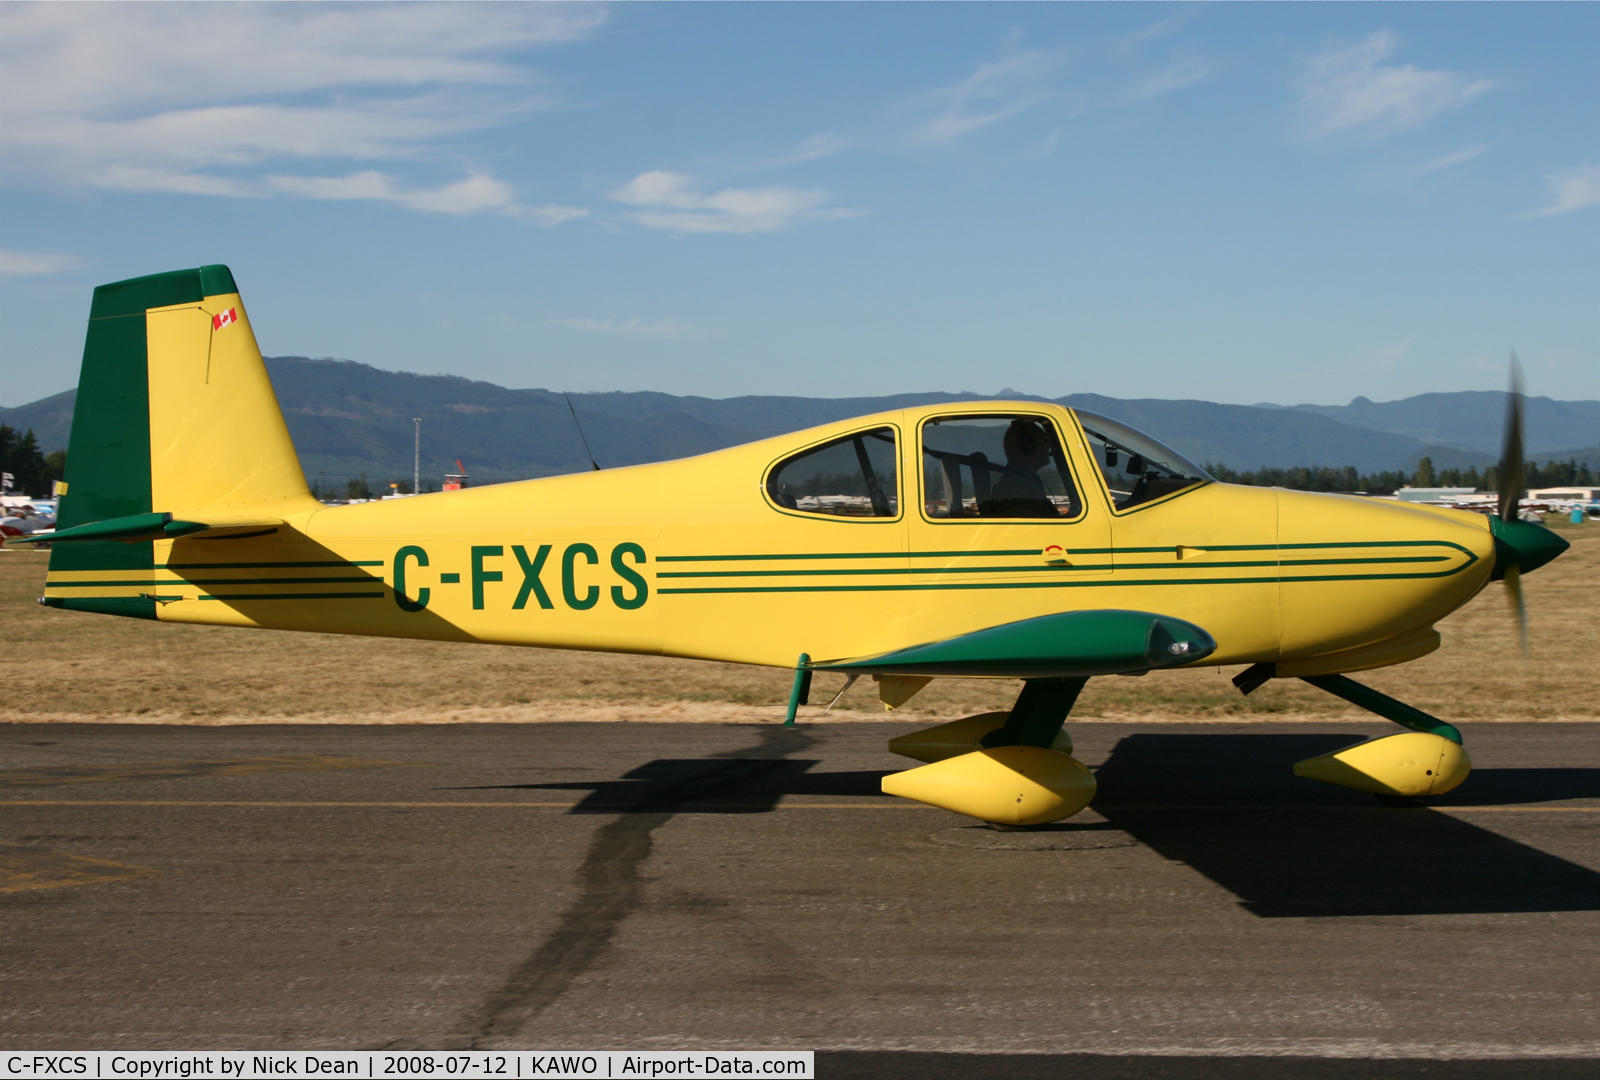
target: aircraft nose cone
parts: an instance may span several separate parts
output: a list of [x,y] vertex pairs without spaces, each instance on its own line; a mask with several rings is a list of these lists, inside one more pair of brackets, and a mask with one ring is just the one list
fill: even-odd
[[1519,520],[1505,520],[1497,516],[1489,516],[1490,526],[1494,540],[1496,555],[1495,567],[1491,580],[1503,579],[1507,567],[1514,564],[1524,573],[1537,569],[1557,557],[1570,547],[1569,542],[1542,525]]

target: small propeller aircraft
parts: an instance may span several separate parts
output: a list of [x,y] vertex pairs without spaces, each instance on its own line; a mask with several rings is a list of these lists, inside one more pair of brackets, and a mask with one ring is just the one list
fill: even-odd
[[926,764],[884,778],[882,790],[1008,827],[1037,825],[1078,813],[1095,795],[1094,776],[1073,757],[1063,724],[1089,678],[1200,666],[1249,665],[1234,681],[1246,694],[1273,678],[1298,678],[1410,729],[1298,764],[1296,773],[1400,801],[1427,799],[1461,784],[1471,767],[1456,727],[1349,679],[1348,673],[1410,661],[1440,646],[1434,624],[1497,579],[1505,582],[1523,626],[1519,579],[1568,547],[1556,534],[1516,517],[1522,467],[1520,384],[1514,380],[1496,516],[1342,496],[1222,484],[1157,440],[1102,415],[1032,402],[987,401],[911,408],[864,416],[688,459],[330,508],[311,497],[230,270],[216,265],[105,284],[95,290],[43,605],[64,609],[178,622],[679,656],[795,669],[787,723],[808,698],[814,672],[875,677],[884,704],[897,707],[936,677],[1022,678],[1023,688],[1011,710],[974,716],[893,740],[889,749]]

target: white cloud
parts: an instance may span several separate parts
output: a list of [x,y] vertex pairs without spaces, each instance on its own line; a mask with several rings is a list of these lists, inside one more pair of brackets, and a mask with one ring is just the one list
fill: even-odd
[[1059,144],[1060,128],[1052,130],[1048,136],[1031,150],[1030,156],[1040,158],[1051,156],[1056,150]]
[[822,159],[836,155],[855,146],[856,140],[838,135],[830,130],[811,136],[788,153],[759,163],[757,167],[774,168]]
[[833,196],[824,189],[775,186],[742,189],[729,187],[708,195],[693,190],[689,176],[660,170],[642,173],[611,194],[614,200],[636,208],[631,214],[632,219],[649,228],[698,233],[750,233],[776,231],[806,221],[830,220],[859,215],[865,211],[823,207]]
[[1413,178],[1417,178],[1467,163],[1481,156],[1496,144],[1489,142],[1470,147],[1442,156],[1417,167],[1411,174]]
[[1132,34],[1123,39],[1122,45],[1131,45],[1170,35],[1182,29],[1187,22],[1187,18],[1182,18],[1175,16],[1163,19],[1142,30]]
[[1133,90],[1131,96],[1137,99],[1144,99],[1158,97],[1195,84],[1210,76],[1210,67],[1198,59],[1189,59],[1176,64],[1148,79]]
[[1300,83],[1304,130],[1307,138],[1318,139],[1342,132],[1381,137],[1420,127],[1442,112],[1464,106],[1490,89],[1493,84],[1486,79],[1470,79],[1455,72],[1380,64],[1397,46],[1398,38],[1388,30],[1376,32],[1354,47],[1329,51],[1309,61]]
[[949,146],[975,131],[1017,115],[1042,100],[1038,85],[1050,67],[1049,58],[1042,51],[1030,51],[979,67],[966,78],[931,95],[945,103],[941,114],[916,128],[907,136],[910,142],[932,146]]
[[107,108],[153,111],[222,98],[236,99],[366,86],[514,84],[526,81],[526,73],[501,57],[518,48],[581,38],[605,21],[602,9],[579,5],[482,5],[467,11],[456,5],[44,5],[7,5],[3,15],[6,98],[23,90],[26,110],[79,114]]
[[369,170],[336,177],[269,176],[265,185],[273,191],[315,200],[360,200],[389,202],[422,212],[466,215],[484,212],[495,212],[537,224],[551,226],[588,215],[589,211],[574,207],[554,206],[525,206],[518,202],[515,189],[510,185],[484,173],[473,173],[461,180],[434,188],[406,189],[398,185],[392,176]]
[[263,193],[256,185],[210,174],[185,172],[164,168],[151,168],[128,164],[109,164],[95,173],[93,179],[96,186],[122,191],[148,193],[172,193],[241,198],[257,197]]
[[390,177],[375,171],[365,171],[340,177],[318,177],[272,176],[267,178],[268,186],[278,190],[317,200],[383,200],[398,201],[399,195]]
[[341,160],[417,160],[434,156],[438,139],[493,126],[553,103],[516,53],[588,35],[606,19],[600,7],[567,4],[465,5],[7,5],[0,5],[0,158],[7,173],[39,184],[77,183],[113,189],[245,197],[271,193],[318,197],[375,197],[426,211],[461,213],[487,209],[524,217],[504,183],[476,173],[443,188],[340,196],[337,181],[296,185],[253,175],[266,162]]
[[670,316],[649,323],[635,315],[625,319],[569,318],[548,318],[549,323],[587,332],[612,335],[643,337],[662,339],[688,339],[714,336],[719,332],[702,330],[683,320]]
[[115,121],[97,120],[82,116],[59,117],[50,125],[26,125],[5,139],[47,171],[57,165],[100,186],[122,187],[106,180],[120,168],[192,173],[217,166],[249,166],[273,158],[330,159],[410,158],[428,140],[492,122],[486,115],[471,119],[450,115],[464,108],[438,94],[398,103],[383,101],[315,107],[263,104],[198,107]]
[[1600,162],[1578,166],[1544,176],[1550,200],[1548,205],[1530,212],[1528,216],[1539,217],[1561,214],[1600,204]]
[[537,206],[519,205],[504,209],[502,213],[513,218],[546,227],[553,227],[574,220],[589,217],[592,211],[583,208],[554,204],[546,204]]
[[59,254],[22,252],[10,250],[0,250],[0,276],[25,276],[46,275],[77,268],[82,264],[75,257]]

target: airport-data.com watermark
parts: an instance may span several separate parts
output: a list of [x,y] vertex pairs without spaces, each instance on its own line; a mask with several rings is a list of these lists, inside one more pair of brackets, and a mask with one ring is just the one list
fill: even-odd
[[349,1077],[364,1080],[666,1080],[736,1077],[814,1080],[814,1051],[521,1051],[285,1052],[211,1052],[136,1052],[8,1053],[0,1056],[0,1080],[300,1080],[304,1078]]

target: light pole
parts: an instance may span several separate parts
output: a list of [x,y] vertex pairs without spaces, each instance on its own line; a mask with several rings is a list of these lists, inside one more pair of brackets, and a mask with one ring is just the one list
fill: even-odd
[[420,493],[420,425],[421,421],[420,417],[415,417],[414,422],[415,428],[414,457],[413,494]]

